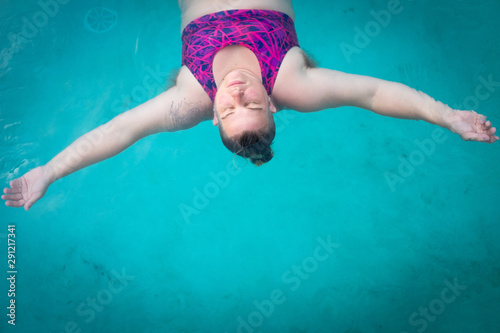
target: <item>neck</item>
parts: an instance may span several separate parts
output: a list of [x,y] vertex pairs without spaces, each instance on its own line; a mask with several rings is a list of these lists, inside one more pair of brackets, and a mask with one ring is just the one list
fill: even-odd
[[237,46],[229,46],[219,51],[216,55],[213,62],[213,72],[215,81],[218,88],[221,87],[225,80],[226,76],[230,73],[237,71],[241,71],[260,80],[261,78],[261,69],[257,58],[252,51],[245,47],[235,45]]

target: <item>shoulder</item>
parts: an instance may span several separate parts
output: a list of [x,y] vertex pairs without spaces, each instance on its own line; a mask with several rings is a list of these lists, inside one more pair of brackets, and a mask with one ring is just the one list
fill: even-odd
[[186,66],[183,66],[175,79],[175,84],[169,89],[174,93],[165,100],[167,105],[165,105],[169,115],[171,126],[177,130],[190,128],[203,121],[210,120],[213,118],[213,104],[211,100],[200,84]]
[[317,66],[315,61],[309,56],[299,47],[294,47],[288,51],[280,67],[279,72],[274,87],[272,96],[273,100],[279,109],[285,109],[291,106],[289,102],[290,98],[300,92],[306,82],[308,70]]
[[279,76],[285,76],[291,74],[295,74],[299,71],[303,71],[310,67],[315,67],[314,61],[307,55],[305,51],[304,51],[299,47],[297,46],[290,49],[287,53],[280,67],[278,79],[279,79]]
[[186,66],[182,66],[179,71],[174,81],[175,83],[175,87],[185,94],[190,95],[192,99],[196,99],[205,104],[210,104],[212,103],[208,95],[195,77],[191,72]]

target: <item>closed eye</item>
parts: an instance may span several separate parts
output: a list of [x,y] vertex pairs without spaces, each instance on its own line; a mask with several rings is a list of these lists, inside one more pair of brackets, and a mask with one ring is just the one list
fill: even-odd
[[226,112],[223,116],[222,114],[221,119],[224,119],[233,114],[234,114],[234,111],[230,111],[235,109],[234,108],[226,108],[228,109],[224,109],[226,110],[224,111],[229,110],[229,112]]
[[252,110],[263,110],[263,108],[259,103],[255,102],[249,102],[251,103],[246,103],[245,106],[246,107]]

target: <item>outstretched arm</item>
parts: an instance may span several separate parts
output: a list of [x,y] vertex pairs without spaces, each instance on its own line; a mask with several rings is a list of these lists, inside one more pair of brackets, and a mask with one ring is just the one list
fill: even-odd
[[292,54],[290,58],[296,60],[289,62],[290,66],[286,68],[276,85],[280,84],[277,96],[278,102],[285,108],[289,108],[303,112],[311,112],[343,106],[354,106],[369,110],[381,115],[405,119],[422,120],[444,127],[461,136],[463,140],[468,140],[492,143],[499,139],[495,134],[496,130],[486,118],[473,111],[467,111],[455,110],[423,93],[402,84],[359,75],[354,75],[332,70],[320,68],[308,68],[300,59],[298,54]]
[[146,136],[161,132],[169,132],[187,129],[196,125],[202,121],[210,119],[210,101],[201,88],[191,84],[189,74],[181,71],[178,80],[177,85],[147,102],[114,118],[107,123],[82,136],[61,152],[45,165],[32,170],[21,177],[10,182],[10,188],[5,188],[2,197],[10,207],[23,207],[27,210],[44,195],[50,185],[55,181],[78,170],[116,155]]

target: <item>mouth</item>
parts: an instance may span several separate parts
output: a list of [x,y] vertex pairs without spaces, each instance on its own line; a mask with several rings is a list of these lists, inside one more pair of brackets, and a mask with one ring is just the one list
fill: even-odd
[[246,82],[238,81],[232,81],[228,86],[228,87],[232,87],[232,86],[244,84]]

